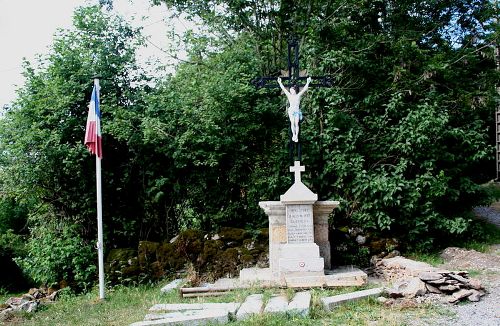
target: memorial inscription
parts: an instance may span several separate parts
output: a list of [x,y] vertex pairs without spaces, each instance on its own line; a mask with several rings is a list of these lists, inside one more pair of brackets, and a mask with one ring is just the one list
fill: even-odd
[[287,227],[288,243],[314,243],[314,235],[313,214],[312,205],[286,205],[286,211]]

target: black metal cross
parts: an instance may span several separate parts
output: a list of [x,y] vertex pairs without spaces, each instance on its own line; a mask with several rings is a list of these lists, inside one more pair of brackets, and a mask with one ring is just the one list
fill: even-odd
[[[301,82],[305,81],[309,76],[300,76],[299,59],[299,44],[297,38],[292,38],[288,40],[288,76],[282,76],[281,78],[285,87],[292,87],[296,86],[300,87],[304,86]],[[252,84],[257,88],[279,88],[279,86],[276,82],[277,77],[258,77],[252,80]],[[330,76],[311,76],[312,81],[308,87],[333,87],[333,78]]]
[[[290,38],[288,41],[288,71],[287,76],[282,76],[281,78],[285,87],[302,87],[309,76],[300,76],[299,59],[299,41],[295,38]],[[277,77],[258,77],[251,81],[256,88],[278,88],[280,87],[277,81]],[[312,80],[308,87],[333,87],[333,76],[310,76]],[[297,154],[298,161],[301,161],[301,142],[292,142],[291,129],[289,132],[289,156],[291,164],[295,161],[294,156],[295,151]]]

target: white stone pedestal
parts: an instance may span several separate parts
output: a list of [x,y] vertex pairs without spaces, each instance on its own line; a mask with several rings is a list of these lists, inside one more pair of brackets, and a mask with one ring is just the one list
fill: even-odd
[[336,274],[325,275],[324,269],[330,270],[331,266],[330,244],[328,237],[328,215],[339,205],[339,201],[317,201],[318,197],[301,182],[300,172],[305,170],[305,166],[300,166],[300,162],[296,161],[290,171],[295,173],[295,181],[285,194],[280,197],[280,201],[267,201],[259,202],[259,206],[265,211],[269,218],[269,269],[245,269],[240,272],[240,281],[247,283],[258,282],[262,284],[273,284],[290,287],[343,286],[359,286],[366,283],[367,274],[357,269],[353,269]]

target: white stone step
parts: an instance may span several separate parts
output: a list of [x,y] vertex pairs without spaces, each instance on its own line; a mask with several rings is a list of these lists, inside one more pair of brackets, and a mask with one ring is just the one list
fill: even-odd
[[288,305],[287,310],[287,314],[306,316],[309,314],[309,311],[311,299],[311,293],[308,291],[302,291],[304,292],[299,292],[295,294],[295,295]]
[[219,323],[223,324],[229,322],[228,312],[223,309],[212,309],[210,310],[190,310],[179,312],[174,312],[170,313],[162,314],[162,319],[140,321],[129,325],[131,326],[138,326],[161,325],[204,325],[208,323]]
[[175,279],[165,286],[160,290],[163,293],[167,293],[172,291],[178,288],[184,281],[184,279]]
[[345,302],[358,300],[367,297],[380,295],[383,291],[383,287],[378,287],[380,288],[376,288],[365,290],[359,291],[338,295],[329,297],[321,298],[324,308],[329,311],[336,306],[340,304]]
[[256,314],[260,314],[262,310],[263,306],[263,295],[261,294],[254,294],[248,296],[238,310],[236,314],[236,319],[239,320],[244,320],[250,317],[251,315]]
[[283,296],[275,296],[271,297],[266,306],[264,310],[265,314],[266,313],[287,312],[286,311],[288,307],[288,301],[286,297],[287,296],[281,295]]

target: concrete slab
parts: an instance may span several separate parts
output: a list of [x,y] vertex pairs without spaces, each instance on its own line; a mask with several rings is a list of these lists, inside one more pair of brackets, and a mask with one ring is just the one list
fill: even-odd
[[283,296],[275,296],[271,297],[266,306],[264,310],[265,314],[266,313],[287,312],[286,311],[288,307],[288,301],[286,297],[282,295]]
[[163,293],[167,293],[172,291],[178,288],[184,281],[184,279],[175,279],[165,286],[160,290]]
[[329,297],[321,298],[322,303],[326,311],[330,311],[336,306],[345,302],[353,301],[372,296],[379,296],[383,291],[383,287],[371,289],[366,290],[358,291],[340,295]]
[[260,287],[272,287],[281,286],[285,285],[283,281],[282,283],[278,278],[273,276],[270,268],[245,268],[240,271],[240,283],[242,287],[253,287],[251,286]]
[[244,320],[250,317],[251,315],[256,314],[260,314],[262,310],[263,306],[263,295],[261,294],[252,294],[254,295],[249,295],[241,305],[236,314],[236,319],[239,320]]
[[302,291],[304,292],[299,292],[295,294],[295,295],[288,305],[287,309],[287,313],[293,315],[307,316],[309,313],[310,304],[311,300],[311,293],[308,291]]
[[193,304],[187,303],[182,303],[178,304],[156,304],[148,310],[152,312],[165,311],[175,311],[198,310],[202,310],[206,309],[211,310],[223,310],[227,312],[234,313],[236,312],[240,305],[240,303],[191,303]]
[[302,288],[325,287],[336,287],[357,286],[361,286],[367,283],[367,274],[364,272],[356,268],[351,268],[347,269],[341,269],[337,271],[326,271],[330,274],[324,275],[305,274],[301,275],[297,273],[285,275],[286,286],[292,288]]
[[209,287],[218,288],[225,288],[232,289],[241,288],[242,286],[239,279],[237,278],[222,278],[220,279],[219,279],[215,282],[214,283],[209,285]]
[[138,326],[161,325],[204,325],[208,323],[219,323],[223,324],[229,322],[228,311],[221,309],[213,309],[211,310],[191,310],[187,311],[162,314],[162,319],[151,320],[147,320],[134,323],[130,324],[130,326]]

